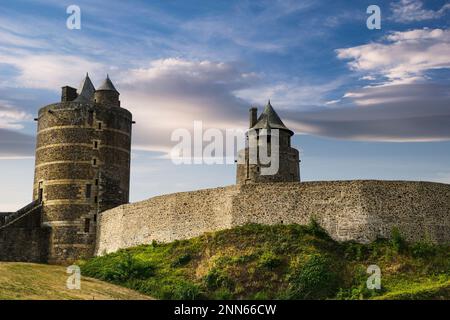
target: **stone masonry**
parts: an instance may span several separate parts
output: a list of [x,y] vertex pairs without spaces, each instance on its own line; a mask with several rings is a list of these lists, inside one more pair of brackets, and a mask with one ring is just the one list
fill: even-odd
[[[93,255],[96,241],[97,215],[103,211],[129,202],[130,163],[132,116],[128,110],[120,107],[119,94],[108,76],[99,88],[95,88],[87,75],[78,90],[67,86],[62,88],[61,102],[44,106],[38,111],[33,203],[40,208],[27,216],[30,218],[20,217],[19,211],[10,215],[3,215],[0,224],[0,260],[12,260],[29,261],[57,263],[69,263],[75,260]],[[12,251],[22,255],[15,260]],[[30,253],[31,243],[36,244]],[[15,215],[19,219],[10,219]]]
[[426,182],[384,181],[356,181],[247,184],[160,196],[136,203],[123,205],[100,214],[99,219],[96,255],[113,252],[119,249],[157,241],[166,242],[198,236],[204,233],[230,228],[249,223],[272,224],[306,224],[314,217],[327,231],[333,239],[340,241],[354,240],[365,244],[378,238],[388,238],[393,228],[397,226],[407,240],[414,241],[425,239],[438,243],[450,243],[450,185]]
[[[246,148],[239,151],[236,175],[236,184],[242,184],[268,182],[296,182],[300,181],[299,163],[299,151],[291,146],[291,138],[295,133],[286,127],[274,109],[269,101],[258,119],[256,108],[250,108],[249,129],[246,135]],[[266,144],[268,150],[266,156],[270,156],[273,143],[273,133],[276,129],[278,133],[278,158],[279,162],[277,174],[262,174],[262,168],[271,166],[271,163],[265,165],[259,157],[259,152],[262,143]],[[250,149],[253,141],[255,153],[252,160]]]

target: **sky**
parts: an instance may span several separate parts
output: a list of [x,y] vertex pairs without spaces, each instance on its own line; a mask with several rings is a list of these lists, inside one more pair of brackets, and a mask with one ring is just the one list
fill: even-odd
[[[97,87],[108,73],[119,92],[122,106],[131,111],[136,122],[133,129],[131,173],[131,201],[137,201],[161,194],[235,184],[235,165],[175,165],[168,156],[175,143],[170,138],[175,129],[193,129],[193,121],[202,121],[204,128],[247,128],[249,106],[263,107],[269,99],[287,126],[294,131],[293,145],[300,150],[302,181],[365,179],[412,180],[450,183],[450,1],[433,0],[363,1],[287,0],[191,1],[182,0],[138,1],[17,0],[0,3],[0,178],[0,211],[14,211],[31,201],[32,191],[36,124],[34,120],[40,107],[59,101],[61,87],[67,84],[77,88],[87,71]],[[368,30],[366,8],[373,3],[381,8],[381,29]],[[81,29],[67,29],[66,22],[69,16],[66,11],[68,5],[77,5],[81,11]]]

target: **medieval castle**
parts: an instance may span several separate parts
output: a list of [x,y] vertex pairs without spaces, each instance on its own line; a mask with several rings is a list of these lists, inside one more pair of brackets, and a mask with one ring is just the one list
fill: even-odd
[[[115,251],[121,248],[157,241],[170,241],[197,236],[203,233],[249,223],[293,223],[306,224],[313,217],[337,240],[350,240],[368,242],[380,237],[389,237],[393,227],[398,227],[408,240],[414,241],[425,238],[435,242],[444,243],[450,241],[450,185],[429,182],[377,181],[300,182],[299,152],[291,146],[292,131],[285,126],[269,102],[259,117],[255,108],[250,108],[250,121],[248,135],[253,134],[259,139],[264,139],[270,144],[271,130],[279,129],[279,169],[276,175],[261,175],[261,163],[239,162],[237,166],[237,184],[233,186],[164,195],[129,205],[131,133],[133,121],[131,113],[120,105],[118,92],[108,76],[97,90],[87,75],[78,90],[68,86],[62,88],[61,102],[40,108],[38,115],[35,171],[32,202],[15,213],[0,213],[0,261],[25,261],[59,263],[69,263],[78,259]],[[248,158],[249,149],[245,148],[239,154]]]

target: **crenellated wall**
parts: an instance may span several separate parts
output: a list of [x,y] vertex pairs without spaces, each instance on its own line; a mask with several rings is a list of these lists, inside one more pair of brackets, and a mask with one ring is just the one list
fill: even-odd
[[389,237],[393,227],[398,227],[407,240],[414,241],[426,238],[439,243],[450,242],[450,185],[424,182],[390,181],[344,181],[324,182],[251,184],[164,195],[139,202],[120,206],[102,213],[98,220],[96,255],[115,251],[122,248],[148,243],[154,240],[164,242],[194,237],[209,232],[249,223],[271,224],[288,223],[307,224],[313,216],[334,239],[339,241],[352,240],[364,243],[372,241],[379,237]]

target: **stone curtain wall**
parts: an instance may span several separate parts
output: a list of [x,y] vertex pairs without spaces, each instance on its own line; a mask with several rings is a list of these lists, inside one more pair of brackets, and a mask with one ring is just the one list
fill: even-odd
[[47,228],[42,228],[40,225],[42,217],[41,208],[39,207],[34,209],[27,214],[21,217],[14,222],[0,228],[0,261],[13,261],[36,262],[46,262],[47,258],[49,243],[49,238],[50,230]]
[[411,242],[426,238],[439,243],[450,242],[450,185],[424,182],[372,181],[337,181],[331,182],[253,184],[172,194],[153,198],[137,203],[125,205],[103,212],[99,218],[99,222],[96,255],[112,252],[122,248],[149,243],[154,240],[164,242],[194,237],[207,232],[229,228],[248,223],[274,224],[281,223],[288,224],[292,223],[307,224],[313,216],[328,232],[337,241],[353,240],[364,243],[374,240],[378,237],[389,237],[393,227],[398,227],[404,236]]
[[164,242],[194,237],[206,232],[229,228],[232,224],[231,209],[233,196],[238,191],[234,186],[225,188],[209,189],[190,192],[179,193],[160,196],[136,203],[123,205],[104,212],[99,215],[97,231],[97,254],[105,252],[112,252],[122,248],[150,242],[154,240]]

